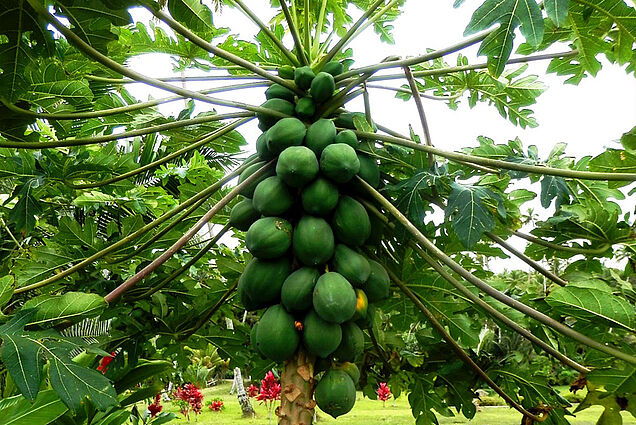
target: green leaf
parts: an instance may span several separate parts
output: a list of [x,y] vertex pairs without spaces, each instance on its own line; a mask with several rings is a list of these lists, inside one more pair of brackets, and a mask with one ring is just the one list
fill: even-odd
[[568,13],[568,8],[569,0],[544,0],[544,6],[547,14],[549,18],[559,26],[563,25],[566,21]]
[[631,151],[636,151],[636,126],[621,136],[621,143],[626,150]]
[[30,179],[24,185],[20,191],[20,196],[18,201],[13,207],[8,217],[16,226],[18,230],[27,234],[31,232],[35,227],[37,220],[37,216],[42,213],[42,206],[38,199],[33,194],[33,189],[38,187],[40,183],[39,179]]
[[161,360],[142,360],[134,367],[125,373],[125,375],[115,381],[114,385],[117,392],[120,393],[135,386],[136,385],[151,377],[165,372],[173,368],[173,365],[171,361]]
[[58,101],[62,98],[73,105],[84,105],[92,101],[93,97],[93,93],[89,86],[88,81],[81,79],[74,79],[67,74],[58,61],[52,60],[33,62],[26,67],[25,72],[25,80],[29,84],[27,93],[23,98],[41,106],[46,107]]
[[498,196],[488,188],[471,185],[461,185],[453,182],[451,185],[452,190],[449,196],[445,214],[446,218],[452,218],[453,228],[458,235],[462,243],[466,248],[470,248],[480,240],[484,232],[492,230],[495,224],[493,215],[485,201],[490,199],[494,199]]
[[214,30],[212,14],[211,10],[199,0],[168,0],[168,8],[172,17],[196,33],[200,33],[213,32]]
[[610,326],[617,326],[622,327],[628,330],[633,330],[636,322],[634,311],[634,307],[627,301],[597,288],[583,287],[570,285],[554,289],[546,299],[546,301],[558,314],[575,317],[580,319],[592,321],[602,320],[609,323]]
[[545,175],[541,181],[541,196],[540,198],[542,207],[549,208],[552,202],[552,200],[556,198],[556,205],[557,207],[570,198],[570,192],[566,180],[561,177]]
[[77,292],[68,292],[62,295],[41,295],[26,302],[23,307],[27,309],[38,309],[28,324],[31,325],[42,325],[64,321],[77,321],[89,317],[97,316],[105,309],[107,305],[103,297],[97,294],[92,294]]
[[43,347],[50,362],[49,372],[51,384],[65,404],[72,409],[79,409],[82,405],[83,398],[87,397],[94,403],[97,408],[102,410],[118,404],[117,395],[109,380],[100,373],[95,370],[85,368],[73,362],[68,356],[68,351],[60,345],[52,343],[50,347]]
[[14,276],[8,275],[0,278],[0,307],[3,307],[12,297],[15,286]]
[[622,410],[621,406],[617,403],[616,397],[608,396],[608,393],[600,391],[589,391],[583,401],[574,409],[573,414],[595,405],[603,406],[604,410],[595,425],[623,425],[623,423],[620,411]]
[[512,51],[515,36],[514,31],[518,27],[528,43],[534,46],[538,46],[543,37],[544,25],[540,9],[535,0],[486,0],[474,13],[465,31],[465,35],[471,34],[485,30],[498,23],[501,25],[482,42],[478,54],[487,56],[490,70],[495,76],[499,76],[503,71]]
[[597,386],[603,386],[606,391],[619,395],[623,395],[636,393],[636,368],[631,365],[625,365],[622,369],[616,367],[610,368],[601,368],[595,369],[587,375],[588,381]]
[[4,425],[46,425],[51,423],[64,414],[68,409],[53,390],[46,390],[40,392],[33,403],[32,403],[20,396],[16,396],[4,400],[16,400],[0,410],[0,422]]
[[41,358],[41,348],[39,344],[23,337],[22,335],[24,326],[32,317],[35,313],[35,310],[30,310],[22,309],[14,316],[10,322],[0,327],[0,336],[3,340],[1,356],[3,362],[14,382],[24,397],[32,401],[36,399],[42,378],[42,372],[43,362]]

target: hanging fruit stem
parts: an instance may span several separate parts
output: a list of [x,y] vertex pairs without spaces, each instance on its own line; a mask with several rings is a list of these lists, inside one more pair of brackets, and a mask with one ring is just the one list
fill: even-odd
[[316,404],[313,398],[314,378],[314,366],[315,358],[307,353],[301,347],[292,358],[285,361],[283,370],[281,374],[281,405],[276,410],[279,425],[310,425],[313,423],[314,411]]

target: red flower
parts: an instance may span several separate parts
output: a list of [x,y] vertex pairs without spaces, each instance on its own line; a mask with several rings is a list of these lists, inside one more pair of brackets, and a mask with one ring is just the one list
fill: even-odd
[[250,384],[246,391],[248,395],[250,398],[255,397],[259,394],[259,388],[254,385],[255,384]]
[[160,403],[160,394],[157,394],[154,399],[154,402],[148,406],[148,410],[150,411],[151,417],[152,418],[154,418],[158,413],[162,411],[162,407]]
[[181,412],[184,416],[189,417],[189,411],[192,410],[196,414],[202,413],[202,404],[204,396],[196,385],[189,383],[181,387],[176,390],[175,394],[176,398],[177,398],[183,402],[181,406]]
[[97,366],[97,370],[102,372],[104,374],[106,373],[108,366],[112,361],[114,358],[116,354],[117,353],[113,351],[109,356],[102,357],[102,358],[98,367]]
[[391,396],[391,391],[385,382],[379,384],[379,388],[376,390],[377,396],[378,394],[378,399],[384,402],[388,400]]
[[216,399],[214,400],[208,404],[208,408],[213,411],[217,412],[221,411],[224,407],[224,403],[223,401],[219,399]]
[[281,388],[280,384],[275,377],[272,371],[269,371],[261,382],[261,386],[257,398],[258,401],[271,401],[280,399]]

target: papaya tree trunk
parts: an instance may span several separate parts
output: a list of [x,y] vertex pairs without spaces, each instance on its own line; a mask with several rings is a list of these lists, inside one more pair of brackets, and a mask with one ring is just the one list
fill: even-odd
[[276,411],[279,425],[312,425],[316,403],[313,399],[314,378],[314,363],[315,359],[304,351],[301,348],[294,356],[286,361],[281,376],[281,404]]

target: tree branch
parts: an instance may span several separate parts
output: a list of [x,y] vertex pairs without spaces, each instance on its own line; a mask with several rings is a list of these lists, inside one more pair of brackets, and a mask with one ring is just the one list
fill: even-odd
[[[41,113],[28,110],[19,107],[1,98],[0,102],[13,112],[28,116],[35,118],[51,120],[75,120],[102,117],[135,111],[166,103],[184,99],[184,96],[172,96],[134,104],[113,108],[95,111],[68,113]],[[269,86],[268,82],[255,82],[253,83],[246,83],[213,88],[200,91],[197,93],[205,94],[250,88]]]
[[297,56],[303,65],[309,65],[308,59],[304,50],[296,24],[290,13],[287,5],[285,0],[280,0],[280,5],[288,25],[291,34],[294,41],[295,47],[297,51]]
[[[183,83],[190,82],[229,80],[235,81],[236,80],[262,80],[261,82],[268,84],[272,84],[269,80],[253,74],[245,75],[235,75],[229,74],[227,75],[215,75],[193,76],[183,76],[161,77],[155,79],[162,82],[179,82]],[[126,84],[141,83],[138,80],[127,78],[122,79],[118,78],[104,77],[87,74],[82,77],[94,81],[115,84]]]
[[491,232],[484,233],[491,239],[505,249],[523,261],[539,273],[561,286],[565,286],[569,283],[559,276],[546,269],[540,264],[527,256],[523,253],[519,251],[501,238],[495,234]]
[[539,417],[528,411],[514,400],[489,377],[472,359],[446,331],[444,327],[421,301],[419,297],[412,291],[389,269],[386,270],[393,281],[400,289],[404,293],[410,298],[415,305],[427,318],[433,327],[440,333],[442,337],[456,354],[460,357],[460,359],[479,375],[485,382],[511,406],[525,416],[541,423],[545,418]]
[[[429,95],[425,93],[418,93],[419,97],[431,100],[442,101],[451,100],[459,98],[463,95],[463,92],[459,92],[453,95],[447,96],[441,96]],[[399,87],[393,87],[375,84],[368,84],[367,87],[379,89],[386,90],[413,95],[413,91]],[[371,81],[371,78],[367,81]]]
[[190,30],[174,19],[168,14],[159,9],[156,4],[147,0],[139,0],[140,4],[148,10],[157,18],[164,22],[177,33],[181,35],[199,47],[219,57],[250,71],[271,81],[279,84],[295,92],[300,93],[296,87],[288,81],[270,73],[256,65],[240,57],[213,45],[192,32]]
[[[591,370],[583,366],[556,350],[533,334],[481,299],[480,297],[469,290],[449,273],[435,260],[414,242],[412,240],[409,244],[416,253],[423,259],[441,276],[460,292],[465,297],[487,313],[496,320],[501,322],[521,335],[553,357],[583,374],[588,374]],[[395,225],[388,220],[378,209],[367,201],[362,199],[357,199],[370,211],[387,226],[394,231]]]
[[219,121],[230,118],[253,117],[253,113],[249,112],[234,112],[234,113],[214,115],[210,116],[202,116],[190,119],[171,122],[158,125],[146,128],[138,129],[127,132],[100,136],[96,136],[84,138],[59,140],[55,141],[35,142],[0,141],[0,147],[24,149],[40,149],[90,145],[97,144],[159,132],[198,124]]
[[261,29],[266,35],[278,48],[292,64],[296,66],[300,66],[300,62],[293,53],[289,51],[270,29],[244,4],[242,0],[233,0],[239,7],[241,11]]
[[[426,146],[432,146],[432,144],[429,126],[419,93],[416,82],[408,65],[403,67],[405,75],[410,87],[417,109],[423,131]],[[429,152],[427,155],[428,157],[428,164],[430,169],[433,169],[435,162],[433,154]]]
[[[203,101],[207,103],[243,109],[282,118],[287,117],[286,115],[274,110],[232,101],[211,97],[198,92],[175,86],[147,76],[127,68],[115,61],[99,52],[66,27],[43,6],[36,0],[27,0],[28,2],[38,14],[49,22],[72,44],[85,54],[106,67],[120,74],[128,77],[136,81],[143,82],[154,87],[162,89],[185,97]],[[285,81],[277,77],[272,76],[268,74],[271,80],[278,82],[278,80]],[[161,16],[165,15],[161,12]]]
[[131,301],[135,301],[146,298],[150,296],[163,288],[176,278],[186,271],[200,259],[217,244],[220,239],[231,227],[228,222],[204,247],[199,250],[195,256],[191,258],[188,262],[178,269],[174,271],[157,285],[149,289],[139,296],[132,299]]
[[359,27],[366,21],[369,16],[375,12],[380,5],[384,4],[384,0],[376,0],[354,24],[347,32],[325,56],[321,60],[319,64],[319,68],[322,68],[325,64],[333,59],[340,52],[342,48],[354,35]]
[[459,51],[480,42],[490,34],[493,30],[472,37],[454,45],[423,55],[411,58],[380,63],[351,70],[336,77],[336,81],[340,81],[352,76],[358,75],[362,73],[375,72],[384,69],[399,67],[410,66],[442,57],[449,54]]
[[250,121],[252,117],[238,120],[226,125],[195,142],[162,158],[147,164],[129,172],[120,175],[100,182],[80,184],[66,183],[69,187],[75,189],[83,189],[101,187],[132,177],[168,162],[188,152],[196,149],[209,143],[219,138],[232,131],[238,127]]
[[237,176],[246,168],[252,164],[249,162],[239,167],[234,171],[211,185],[206,189],[188,199],[181,204],[175,207],[160,217],[145,225],[136,231],[69,268],[48,278],[32,284],[15,289],[14,294],[20,293],[45,286],[60,280],[80,270],[106,255],[119,249],[148,231],[160,225],[200,200],[209,197],[225,184]]
[[605,252],[612,247],[610,244],[604,244],[598,248],[594,249],[590,248],[581,248],[566,246],[550,242],[534,236],[517,231],[513,231],[513,235],[517,236],[528,241],[554,250],[566,252],[570,252],[575,254],[579,254],[588,256],[599,255]]
[[467,162],[489,167],[494,167],[543,175],[550,175],[576,179],[610,181],[636,181],[636,173],[609,173],[582,171],[567,169],[561,169],[544,166],[536,166],[505,161],[482,157],[446,151],[440,149],[419,144],[408,139],[382,135],[376,133],[372,133],[353,130],[360,137],[391,143],[414,149],[432,153],[450,160],[460,162]]
[[489,295],[509,306],[552,328],[558,332],[592,348],[633,364],[636,364],[636,357],[602,344],[584,335],[538,311],[500,292],[472,274],[439,249],[389,201],[361,178],[357,177],[358,183],[364,187],[366,191],[407,229],[424,249],[428,250],[432,255],[440,260],[447,266],[463,278]]
[[246,186],[254,182],[271,167],[274,161],[271,161],[262,167],[244,181],[236,186],[225,196],[218,202],[203,216],[178,240],[167,250],[140,271],[109,293],[104,299],[109,303],[117,299],[138,282],[158,268],[162,264],[175,254],[179,250],[215,215],[231,201]]

